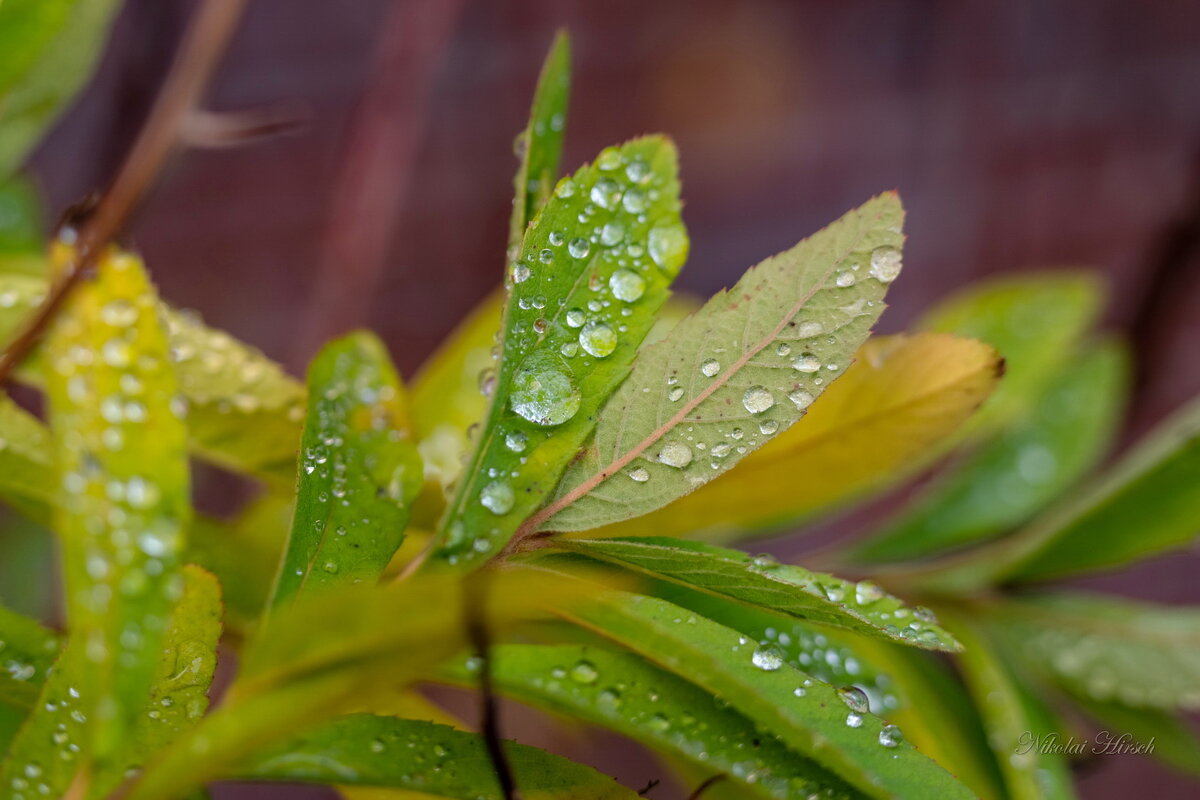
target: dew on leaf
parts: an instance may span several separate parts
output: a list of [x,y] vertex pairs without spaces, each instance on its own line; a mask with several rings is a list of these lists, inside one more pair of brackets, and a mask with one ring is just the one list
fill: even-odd
[[849,271],[843,271],[838,273],[835,280],[837,286],[842,287],[846,287],[853,286],[856,279],[854,274]]
[[650,717],[646,724],[651,731],[658,732],[665,732],[670,729],[671,725],[670,720],[664,715],[660,713],[656,713]]
[[715,377],[720,371],[721,367],[719,362],[715,359],[710,358],[703,361],[700,367],[700,370],[703,375],[707,377]]
[[898,747],[903,740],[903,734],[900,728],[893,724],[885,724],[881,730],[878,737],[879,744],[887,748],[893,748]]
[[618,341],[616,332],[606,323],[594,321],[587,324],[579,331],[579,345],[590,355],[600,358],[609,356],[616,348]]
[[856,583],[855,595],[856,602],[860,605],[869,605],[883,598],[885,593],[879,585],[869,580],[863,580]]
[[760,425],[760,432],[764,435],[773,435],[779,430],[779,423],[775,420],[765,420]]
[[578,328],[583,326],[586,318],[583,309],[574,308],[566,312],[566,321],[568,326],[574,328]]
[[743,405],[749,413],[756,414],[762,413],[773,407],[775,403],[774,398],[770,391],[760,385],[750,387],[745,392],[742,399]]
[[642,467],[637,467],[628,471],[628,476],[633,480],[640,483],[648,481],[650,477],[648,470]]
[[796,357],[792,362],[792,367],[799,372],[808,373],[813,373],[818,371],[821,365],[820,360],[816,355],[806,352]]
[[573,258],[580,259],[585,258],[588,254],[590,250],[590,244],[586,239],[577,237],[572,239],[568,245],[568,252]]
[[806,390],[797,388],[788,394],[788,397],[798,410],[802,410],[808,408],[814,400],[813,395]]
[[865,692],[857,686],[850,685],[848,686],[840,687],[837,691],[839,697],[852,711],[860,713],[865,713],[869,711],[869,701]]
[[531,275],[531,271],[529,267],[522,262],[515,262],[512,266],[510,272],[513,283],[517,284],[522,283],[528,279]]
[[521,431],[511,431],[506,435],[505,440],[506,447],[513,452],[519,453],[524,451],[527,445],[528,435]]
[[609,286],[615,298],[627,302],[634,302],[642,296],[645,290],[645,281],[641,276],[631,270],[621,269],[613,273],[609,280]]
[[751,659],[754,666],[765,671],[776,671],[784,665],[785,659],[785,653],[779,645],[772,643],[758,646],[752,654]]
[[858,713],[851,713],[847,715],[846,722],[847,727],[858,728],[863,724],[863,716]]
[[657,226],[651,229],[648,235],[648,250],[651,258],[658,266],[669,274],[675,274],[682,266],[687,257],[688,243],[686,233],[680,224]]
[[620,186],[614,181],[607,178],[602,178],[595,183],[590,193],[590,198],[596,205],[606,209],[612,209],[615,205],[620,193]]
[[797,333],[802,338],[812,338],[821,334],[824,329],[821,322],[813,320],[801,322],[798,326]]
[[494,514],[501,515],[508,513],[513,507],[515,500],[514,491],[508,483],[501,481],[492,481],[481,490],[480,497],[480,503]]
[[870,272],[871,276],[884,283],[890,283],[899,275],[902,269],[902,254],[898,249],[888,246],[884,246],[875,249],[871,255],[871,263]]
[[693,460],[693,453],[691,449],[688,445],[678,442],[670,442],[663,446],[658,455],[658,460],[665,465],[677,468],[682,468],[688,465]]
[[525,419],[540,426],[553,426],[562,424],[571,419],[577,412],[581,403],[581,392],[569,376],[544,359],[531,359],[532,363],[519,370],[514,377],[510,400],[513,411]]
[[672,402],[677,402],[683,397],[684,393],[683,388],[678,386],[671,389],[668,394],[668,399]]
[[592,684],[599,678],[599,672],[592,662],[585,660],[580,660],[571,669],[569,674],[572,680],[581,684]]
[[600,233],[600,243],[606,246],[612,246],[617,244],[622,241],[625,235],[625,230],[622,224],[616,221],[612,221],[604,225]]

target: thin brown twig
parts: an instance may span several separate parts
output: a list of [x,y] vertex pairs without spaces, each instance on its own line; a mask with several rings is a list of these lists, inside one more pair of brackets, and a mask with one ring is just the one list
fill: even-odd
[[689,795],[688,800],[699,800],[704,793],[715,784],[727,778],[724,773],[719,773],[710,777],[703,782]]
[[55,278],[44,300],[0,357],[0,387],[5,384],[18,364],[34,346],[75,285],[88,273],[111,240],[119,234],[157,176],[177,143],[181,127],[189,111],[195,107],[211,78],[240,17],[246,0],[207,0],[194,17],[176,58],[151,111],[120,170],[92,213],[80,226],[75,239],[76,249],[72,260]]
[[498,703],[493,681],[490,634],[487,623],[486,604],[491,575],[485,570],[475,574],[465,584],[466,594],[464,612],[468,637],[480,661],[479,684],[481,711],[480,733],[483,737],[499,783],[504,800],[519,800],[515,777],[504,746],[500,727]]

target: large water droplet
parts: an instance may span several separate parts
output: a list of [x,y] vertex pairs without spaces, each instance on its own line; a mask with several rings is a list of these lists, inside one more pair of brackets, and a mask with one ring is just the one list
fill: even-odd
[[568,245],[568,252],[574,258],[581,259],[587,256],[590,250],[590,244],[586,239],[580,238],[573,238]]
[[588,353],[599,358],[608,357],[615,349],[619,340],[616,333],[607,323],[595,321],[586,324],[579,332],[579,344]]
[[687,257],[688,249],[688,241],[686,233],[681,225],[675,225],[657,226],[651,229],[648,235],[648,250],[651,257],[658,266],[670,274],[674,274],[681,268]]
[[519,284],[528,279],[531,275],[531,271],[529,267],[522,262],[516,262],[512,264],[510,272],[513,283]]
[[601,230],[600,238],[601,243],[606,246],[612,246],[617,244],[622,241],[625,235],[625,229],[619,222],[613,221],[605,224]]
[[855,596],[856,602],[860,605],[869,605],[883,598],[885,593],[879,585],[869,580],[861,580],[856,585]]
[[517,372],[513,380],[510,402],[513,411],[525,419],[538,425],[547,426],[559,425],[571,419],[579,409],[581,401],[580,391],[567,374],[555,367],[551,359],[531,359],[529,363]]
[[803,410],[809,407],[814,400],[813,395],[805,390],[798,388],[789,393],[788,397],[797,409]]
[[751,659],[753,664],[760,669],[767,671],[774,671],[779,669],[784,665],[785,659],[785,653],[779,645],[771,643],[760,646],[753,651]]
[[875,248],[871,255],[871,265],[870,272],[871,276],[884,283],[890,283],[899,275],[902,269],[902,254],[898,249],[888,246]]
[[836,285],[840,287],[848,287],[854,285],[856,279],[854,274],[849,271],[841,271],[836,277]]
[[821,360],[814,354],[806,352],[796,357],[792,362],[792,367],[796,370],[805,373],[813,373],[818,371],[821,366]]
[[493,481],[485,486],[480,493],[480,503],[494,514],[501,515],[508,513],[513,507],[515,500],[514,491],[508,483],[501,481]]
[[586,660],[581,660],[572,667],[569,673],[572,680],[581,684],[593,684],[597,679],[599,674],[594,664]]
[[642,467],[637,467],[628,471],[628,476],[636,482],[645,482],[649,480],[650,476],[648,470]]
[[688,445],[678,442],[670,442],[663,446],[658,455],[658,460],[665,465],[677,468],[681,468],[686,466],[693,460],[693,454],[691,449]]
[[715,359],[710,358],[703,361],[700,367],[701,373],[707,377],[715,377],[720,371],[721,367],[719,362]]
[[606,178],[602,178],[596,182],[591,191],[590,198],[596,205],[606,209],[612,209],[615,205],[620,194],[620,190],[619,186],[616,182]]
[[645,281],[640,275],[629,270],[622,269],[614,272],[609,281],[609,286],[615,298],[627,302],[633,302],[637,300],[643,295],[645,288]]
[[510,451],[518,453],[523,452],[527,445],[528,437],[523,431],[513,431],[506,434],[505,441],[506,446]]
[[775,402],[774,398],[770,391],[760,385],[756,385],[751,387],[745,391],[742,402],[747,411],[753,414],[762,413],[774,406]]
[[899,727],[893,724],[885,724],[881,730],[878,737],[879,744],[888,748],[896,748],[903,740],[903,734]]
[[670,729],[671,725],[670,720],[664,715],[660,713],[656,713],[650,717],[646,724],[649,729],[656,732],[664,732]]
[[862,726],[863,722],[863,718],[861,714],[857,713],[851,713],[847,715],[846,722],[847,727],[858,728]]
[[841,700],[853,711],[860,713],[865,713],[869,711],[869,700],[865,692],[861,688],[851,685],[839,688],[837,692]]

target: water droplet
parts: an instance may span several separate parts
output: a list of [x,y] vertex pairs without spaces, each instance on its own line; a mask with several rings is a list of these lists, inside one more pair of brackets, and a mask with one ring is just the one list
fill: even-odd
[[573,238],[568,245],[568,252],[572,258],[580,259],[585,258],[588,254],[590,250],[590,244],[585,238]]
[[644,211],[647,205],[647,198],[645,193],[639,189],[632,188],[626,191],[622,199],[622,205],[626,211],[632,214],[638,214]]
[[627,302],[633,302],[637,300],[643,295],[645,288],[645,281],[640,275],[629,270],[622,269],[614,272],[608,283],[613,294],[617,299]]
[[616,333],[607,323],[594,321],[587,324],[579,331],[579,344],[588,353],[599,358],[607,357],[615,350],[618,340]]
[[540,262],[544,264],[551,264],[554,258],[554,252],[547,248],[540,251],[538,257]]
[[856,279],[854,274],[849,271],[841,271],[836,277],[836,285],[840,287],[846,287],[853,286]]
[[609,708],[619,708],[621,704],[621,694],[616,688],[607,688],[599,693],[597,697],[598,703]]
[[773,643],[760,646],[753,651],[751,659],[753,664],[760,669],[767,671],[775,671],[779,669],[784,665],[785,659],[785,654],[782,648],[778,645]]
[[919,620],[928,624],[937,624],[938,620],[934,612],[926,606],[918,606],[913,609],[913,616]]
[[742,399],[743,405],[749,413],[756,414],[764,412],[774,406],[775,402],[773,395],[764,387],[760,385],[750,387],[745,392]]
[[670,720],[664,715],[660,713],[656,713],[650,717],[646,724],[651,731],[658,732],[666,732],[671,726]]
[[522,262],[516,262],[512,264],[510,272],[513,283],[518,284],[523,282],[531,276],[531,271],[529,267]]
[[791,350],[791,345],[786,342],[782,342],[777,345],[776,351],[779,356],[786,356],[790,354]]
[[506,447],[511,451],[518,453],[523,452],[527,445],[528,437],[524,432],[518,431],[512,431],[507,434],[505,440]]
[[540,426],[553,426],[562,424],[573,417],[579,409],[581,401],[580,391],[568,375],[555,367],[552,361],[542,358],[536,359],[531,358],[530,363],[519,370],[514,377],[510,401],[513,411],[525,419]]
[[808,373],[813,373],[819,371],[821,364],[820,359],[814,354],[807,352],[796,357],[792,362],[792,367],[799,372]]
[[325,562],[322,567],[325,572],[332,574],[336,574],[339,570],[339,568],[336,562],[330,560]]
[[677,468],[682,468],[688,465],[693,460],[693,454],[691,449],[688,445],[678,442],[672,442],[664,445],[658,455],[658,460],[665,465]]
[[601,170],[608,171],[616,169],[623,163],[623,159],[618,149],[610,146],[605,148],[600,154],[597,159],[597,165]]
[[870,272],[871,276],[884,283],[890,283],[899,275],[902,269],[902,254],[898,249],[888,246],[875,248],[871,255],[871,265]]
[[797,388],[788,394],[788,398],[794,404],[796,408],[802,410],[808,408],[814,400],[813,395],[805,390]]
[[856,602],[860,605],[869,605],[883,598],[885,594],[882,588],[877,584],[869,580],[863,580],[856,583],[855,596]]
[[859,728],[863,723],[863,718],[861,714],[855,713],[849,713],[846,719],[846,726],[853,728]]
[[639,466],[628,471],[628,476],[633,480],[637,482],[645,482],[649,480],[650,475],[647,469]]
[[514,491],[508,483],[501,481],[493,481],[485,486],[480,493],[480,503],[494,514],[501,515],[508,513],[513,507],[515,500]]
[[723,458],[729,454],[733,446],[726,442],[721,442],[714,445],[713,446],[710,451],[712,456],[719,458]]
[[594,664],[586,660],[581,660],[574,665],[570,671],[570,675],[571,679],[580,684],[593,684],[598,678],[599,674]]
[[837,692],[841,700],[853,711],[860,713],[865,713],[869,711],[869,701],[865,692],[857,686],[850,685],[848,686],[840,687]]
[[486,368],[481,370],[477,378],[478,384],[481,394],[485,397],[491,397],[494,392],[496,384],[496,371],[491,368]]
[[670,274],[674,274],[681,268],[687,257],[688,249],[688,239],[682,225],[676,225],[658,226],[651,229],[648,235],[648,250],[652,260],[661,268]]
[[779,430],[779,423],[774,420],[765,420],[759,425],[760,431],[763,435],[773,435]]
[[752,558],[751,562],[755,568],[767,570],[773,569],[779,566],[778,560],[772,555],[768,553],[760,553]]
[[571,197],[575,192],[575,183],[569,178],[563,177],[558,183],[555,188],[555,193],[557,197],[564,198]]
[[801,338],[811,338],[820,335],[823,331],[823,324],[818,321],[811,320],[800,323],[797,330],[798,334]]
[[601,230],[600,237],[601,244],[612,247],[622,241],[625,235],[625,230],[622,224],[615,221],[613,221],[605,224]]
[[382,739],[376,738],[371,742],[370,747],[371,752],[378,754],[384,752],[386,749],[386,743]]
[[899,727],[893,724],[885,724],[880,732],[878,738],[880,745],[889,748],[896,748],[903,740],[903,734]]
[[719,362],[715,359],[710,358],[703,361],[700,367],[700,370],[703,375],[707,377],[715,377],[720,371],[721,367]]
[[684,396],[684,389],[681,387],[673,387],[668,394],[668,399],[672,402],[677,402]]
[[566,321],[568,326],[574,328],[582,327],[585,322],[585,313],[580,309],[576,308],[569,310],[566,314]]
[[596,205],[606,209],[612,209],[615,205],[620,193],[620,187],[616,182],[606,178],[602,178],[595,183],[590,193],[590,198]]

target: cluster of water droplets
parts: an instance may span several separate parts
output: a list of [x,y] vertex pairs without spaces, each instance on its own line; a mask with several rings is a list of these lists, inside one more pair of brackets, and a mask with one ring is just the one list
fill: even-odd
[[6,785],[0,788],[0,794],[11,800],[28,800],[51,797],[65,791],[80,754],[85,725],[88,720],[80,689],[73,686],[62,686],[56,683],[53,674],[40,700],[44,705],[44,714],[39,715],[39,727],[28,732],[33,735],[18,740],[4,765],[3,779]]
[[303,387],[257,349],[248,346],[223,332],[209,328],[193,312],[175,312],[163,307],[161,313],[170,345],[172,359],[176,366],[181,391],[191,404],[208,408],[224,414],[250,414],[263,411],[281,412],[292,422],[301,422],[305,412]]
[[[86,643],[85,656],[97,665],[115,661],[118,669],[139,664],[145,647],[165,629],[165,610],[183,589],[176,569],[182,544],[182,522],[187,500],[181,491],[186,484],[184,409],[173,388],[165,343],[159,338],[157,302],[148,290],[132,297],[97,298],[81,295],[72,309],[59,318],[50,337],[52,416],[61,454],[63,506],[83,542],[83,574],[71,580],[72,606],[103,618],[120,618],[110,610],[115,605],[143,605],[145,614],[126,621],[121,629],[93,636]],[[120,254],[104,262],[111,275],[90,291],[104,291],[107,287],[141,283],[136,276],[121,274],[138,268],[136,259]],[[163,462],[150,466],[130,458],[127,451],[139,452],[160,452]]]
[[[631,321],[638,303],[644,301],[651,286],[661,284],[680,269],[688,244],[671,199],[669,214],[654,216],[669,188],[641,154],[610,147],[601,153],[595,166],[561,180],[554,189],[555,201],[532,223],[522,252],[512,254],[507,283],[512,296],[503,358],[519,365],[511,371],[506,405],[520,420],[497,432],[500,445],[489,456],[487,474],[478,483],[477,503],[496,517],[513,511],[519,494],[519,478],[528,454],[546,437],[542,430],[564,425],[576,417],[583,403],[578,377],[611,357],[627,338],[631,347],[652,322],[647,316]],[[481,390],[489,396],[495,392],[497,370],[489,367],[480,377]],[[476,541],[476,546],[488,547],[485,539]]]

